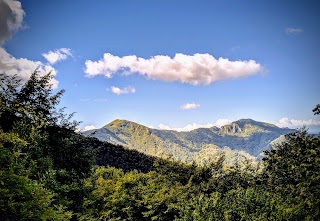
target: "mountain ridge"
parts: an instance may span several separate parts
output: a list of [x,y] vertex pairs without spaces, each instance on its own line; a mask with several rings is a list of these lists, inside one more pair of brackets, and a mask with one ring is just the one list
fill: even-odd
[[[219,128],[223,127],[230,125],[235,124],[241,125],[248,124],[252,123],[267,126],[269,126],[282,129],[274,124],[269,123],[260,121],[257,121],[250,118],[244,118],[232,122],[228,124],[222,126]],[[102,128],[105,127],[107,128],[111,126],[118,125],[122,123],[129,123],[146,127],[150,129],[152,129],[164,131],[164,130],[182,132],[186,132],[186,131],[179,131],[172,129],[158,129],[149,127],[139,123],[137,123],[133,121],[122,119],[116,119],[103,126]],[[207,129],[218,128],[220,127],[214,126],[210,127],[201,127],[187,131],[187,132],[193,131],[194,130],[206,128]],[[290,129],[288,128],[281,128],[284,129]],[[94,130],[93,128],[92,130]]]
[[[210,159],[222,154],[229,153],[229,155],[247,155],[257,157],[265,150],[269,148],[272,143],[276,142],[279,137],[287,133],[295,131],[295,130],[284,128],[280,128],[273,124],[257,121],[250,119],[240,119],[229,124],[223,126],[219,128],[215,126],[208,128],[199,128],[189,131],[162,130],[147,127],[141,124],[126,120],[117,119],[98,129],[84,131],[83,135],[91,137],[95,137],[101,140],[116,144],[122,145],[130,149],[134,149],[149,155],[160,157],[172,157],[178,160],[186,162],[197,161],[201,162],[204,157]],[[206,155],[212,156],[211,158]]]

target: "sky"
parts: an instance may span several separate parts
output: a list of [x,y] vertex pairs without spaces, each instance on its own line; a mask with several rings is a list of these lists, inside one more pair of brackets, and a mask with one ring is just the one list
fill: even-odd
[[320,116],[314,116],[312,110],[320,101],[320,24],[320,3],[315,0],[271,0],[267,1],[245,0],[205,1],[173,0],[79,0],[75,1],[51,0],[0,0],[0,73],[11,75],[16,74],[25,82],[37,66],[42,74],[52,71],[54,92],[65,89],[65,93],[61,100],[60,107],[67,107],[67,113],[76,112],[74,119],[83,122],[78,126],[83,129],[99,128],[116,119],[125,119],[158,129],[190,130],[200,127],[220,126],[242,118],[249,118],[259,121],[265,121],[283,127],[298,128],[304,125],[312,131],[320,132]]

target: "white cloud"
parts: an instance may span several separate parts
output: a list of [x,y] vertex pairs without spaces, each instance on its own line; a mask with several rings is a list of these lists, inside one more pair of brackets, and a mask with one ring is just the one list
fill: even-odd
[[141,122],[136,122],[139,124],[152,129],[154,129],[156,128],[152,125],[147,125]]
[[59,61],[64,60],[71,56],[72,56],[71,49],[67,48],[61,48],[53,51],[50,51],[47,53],[42,54],[45,59],[51,64],[54,64]]
[[202,128],[210,128],[215,126],[220,127],[225,125],[231,123],[231,121],[227,119],[218,119],[215,124],[210,123],[204,124],[198,124],[196,123],[188,124],[183,127],[171,127],[167,125],[163,124],[159,124],[158,128],[161,130],[167,130],[182,131],[191,131],[195,129]]
[[253,75],[262,72],[262,66],[253,60],[243,61],[230,61],[227,59],[221,57],[217,59],[209,54],[202,54],[186,55],[178,53],[172,58],[168,56],[161,55],[157,55],[148,59],[140,58],[134,55],[121,57],[115,56],[109,53],[105,53],[102,59],[95,61],[88,60],[84,63],[86,67],[85,72],[88,77],[103,75],[110,78],[118,72],[126,72],[137,73],[153,80],[160,80],[170,82],[177,81],[194,85],[199,85],[201,84],[208,85],[216,81],[242,77]]
[[[22,80],[22,84],[26,82],[34,71],[38,68],[40,75],[43,75],[51,71],[52,75],[55,76],[56,74],[56,70],[52,66],[43,64],[42,62],[29,60],[25,58],[15,58],[10,54],[2,47],[0,47],[0,69],[0,73],[10,76],[14,76],[15,75]],[[0,0],[0,46],[4,44],[6,40],[10,38],[17,30],[23,26],[23,18],[25,14],[23,10],[19,1],[13,0]],[[50,83],[51,83],[53,88],[56,88],[58,84],[57,80],[53,78]]]
[[0,0],[0,45],[3,45],[6,40],[10,38],[15,31],[22,27],[23,18],[25,14],[25,13],[22,8],[20,2],[15,0]]
[[303,30],[299,28],[286,28],[285,31],[287,34],[298,34],[303,32]]
[[289,120],[288,118],[281,118],[277,124],[276,125],[280,127],[287,127],[291,128],[295,127],[310,126],[320,126],[320,121],[318,120],[311,119],[307,120],[297,120],[293,119]]
[[[6,49],[0,48],[0,73],[10,76],[12,76],[16,75],[21,79],[23,83],[27,81],[32,73],[38,68],[40,75],[43,75],[51,71],[52,75],[54,76],[56,75],[56,71],[52,66],[48,65],[44,65],[42,62],[38,61],[32,61],[25,58],[16,58],[11,55],[4,50]],[[57,80],[53,78],[51,81],[53,88],[55,88],[59,85]]]
[[230,124],[232,121],[228,119],[218,119],[215,124],[215,126],[220,127],[224,126],[225,125]]
[[93,125],[88,125],[84,127],[83,130],[84,131],[96,129],[97,128]]
[[117,87],[112,86],[111,89],[111,91],[115,94],[119,95],[123,94],[134,93],[136,92],[135,88],[131,87],[128,87],[121,89]]
[[200,104],[191,103],[187,103],[180,106],[180,108],[184,110],[195,109],[199,108],[200,106]]
[[171,130],[182,131],[177,129],[180,129],[178,128],[171,128],[170,126],[163,124],[159,124],[158,128],[161,130]]
[[163,124],[159,124],[159,126],[158,126],[160,130],[167,130],[184,131],[191,131],[195,129],[202,128],[209,128],[215,126],[215,125],[210,123],[206,124],[202,124],[192,123],[193,124],[188,124],[183,127],[181,127],[173,128],[167,125]]

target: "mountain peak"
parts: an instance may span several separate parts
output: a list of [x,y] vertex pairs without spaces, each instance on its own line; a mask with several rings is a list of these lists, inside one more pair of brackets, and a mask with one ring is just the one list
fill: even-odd
[[268,127],[279,128],[275,125],[270,123],[258,121],[256,121],[252,119],[248,118],[249,119],[240,119],[236,121],[232,122],[233,123],[237,124],[241,127],[245,126],[247,124],[255,125],[261,127]]
[[249,136],[254,133],[259,132],[267,131],[271,131],[275,129],[279,129],[277,126],[272,124],[253,120],[254,119],[241,119],[236,121],[235,121],[230,124],[222,126],[220,129],[220,133],[223,134],[235,135],[244,136],[244,137]]
[[115,127],[113,128],[121,126],[124,127],[122,126],[127,126],[129,124],[137,124],[137,123],[126,120],[120,119],[116,119],[114,120],[103,127]]
[[240,119],[236,121],[233,122],[235,123],[255,123],[259,121],[256,121],[250,118],[242,118],[244,119]]
[[109,125],[113,124],[117,124],[122,123],[127,121],[128,120],[120,119],[116,119],[107,124]]
[[104,128],[105,128],[114,132],[125,131],[129,133],[129,132],[131,133],[132,131],[144,129],[142,130],[149,130],[149,128],[145,126],[131,121],[119,119],[117,119],[104,126]]

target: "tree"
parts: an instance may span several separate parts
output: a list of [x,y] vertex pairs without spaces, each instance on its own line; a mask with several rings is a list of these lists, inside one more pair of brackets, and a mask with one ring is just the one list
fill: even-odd
[[296,132],[285,135],[285,141],[276,145],[269,151],[265,152],[266,157],[263,159],[264,163],[264,169],[262,175],[262,183],[267,183],[267,189],[279,192],[284,197],[290,200],[296,211],[300,211],[300,216],[306,218],[306,220],[314,220],[320,216],[320,136],[316,137],[308,134],[304,128]]
[[63,89],[52,95],[52,85],[49,83],[53,76],[50,72],[42,77],[36,69],[31,75],[30,79],[24,84],[15,76],[9,76],[4,74],[0,74],[0,116],[0,128],[5,132],[12,130],[15,124],[20,121],[24,121],[24,123],[28,123],[38,128],[44,127],[48,125],[54,125],[69,126],[71,129],[74,124],[69,122],[70,118],[63,114],[63,109],[58,110],[56,106],[60,101],[60,99],[64,92]]
[[0,208],[1,220],[20,220],[24,219],[43,220],[52,220],[56,219],[63,220],[68,220],[71,216],[71,212],[65,211],[62,205],[55,205],[52,203],[55,194],[38,181],[31,178],[31,172],[33,168],[28,164],[28,156],[24,149],[27,147],[27,142],[19,138],[19,134],[9,133],[3,133],[0,129]]
[[315,108],[314,107],[313,111],[315,115],[320,115],[320,104],[317,104]]
[[[51,208],[60,208],[67,207],[69,211],[76,213],[79,208],[83,198],[83,179],[89,175],[91,168],[95,162],[95,152],[90,148],[91,140],[82,136],[74,131],[78,122],[71,121],[72,115],[68,115],[64,113],[64,109],[56,109],[64,90],[61,90],[54,94],[50,82],[52,78],[51,72],[41,77],[37,69],[24,85],[18,80],[16,76],[11,77],[4,74],[0,74],[0,129],[3,134],[13,134],[17,137],[16,141],[22,140],[25,144],[17,153],[14,143],[10,146],[6,141],[0,142],[3,146],[0,150],[2,156],[11,156],[12,162],[18,162],[17,165],[26,173],[20,174],[19,170],[12,170],[0,168],[3,173],[3,177],[9,178],[2,181],[4,186],[0,189],[6,192],[6,187],[12,187],[11,191],[18,187],[10,183],[14,181],[14,177],[23,177],[19,180],[19,188],[25,191],[24,195],[29,194],[35,197],[38,195],[31,191],[35,189],[45,197],[47,201],[42,203]],[[17,197],[14,205],[26,205],[22,197]],[[35,206],[27,211],[37,213],[42,208]],[[11,208],[7,205],[9,201],[1,201],[3,207]],[[27,214],[21,213],[21,219],[28,218]],[[22,158],[13,158],[17,154],[25,157]],[[37,202],[36,198],[29,197],[32,202]]]

